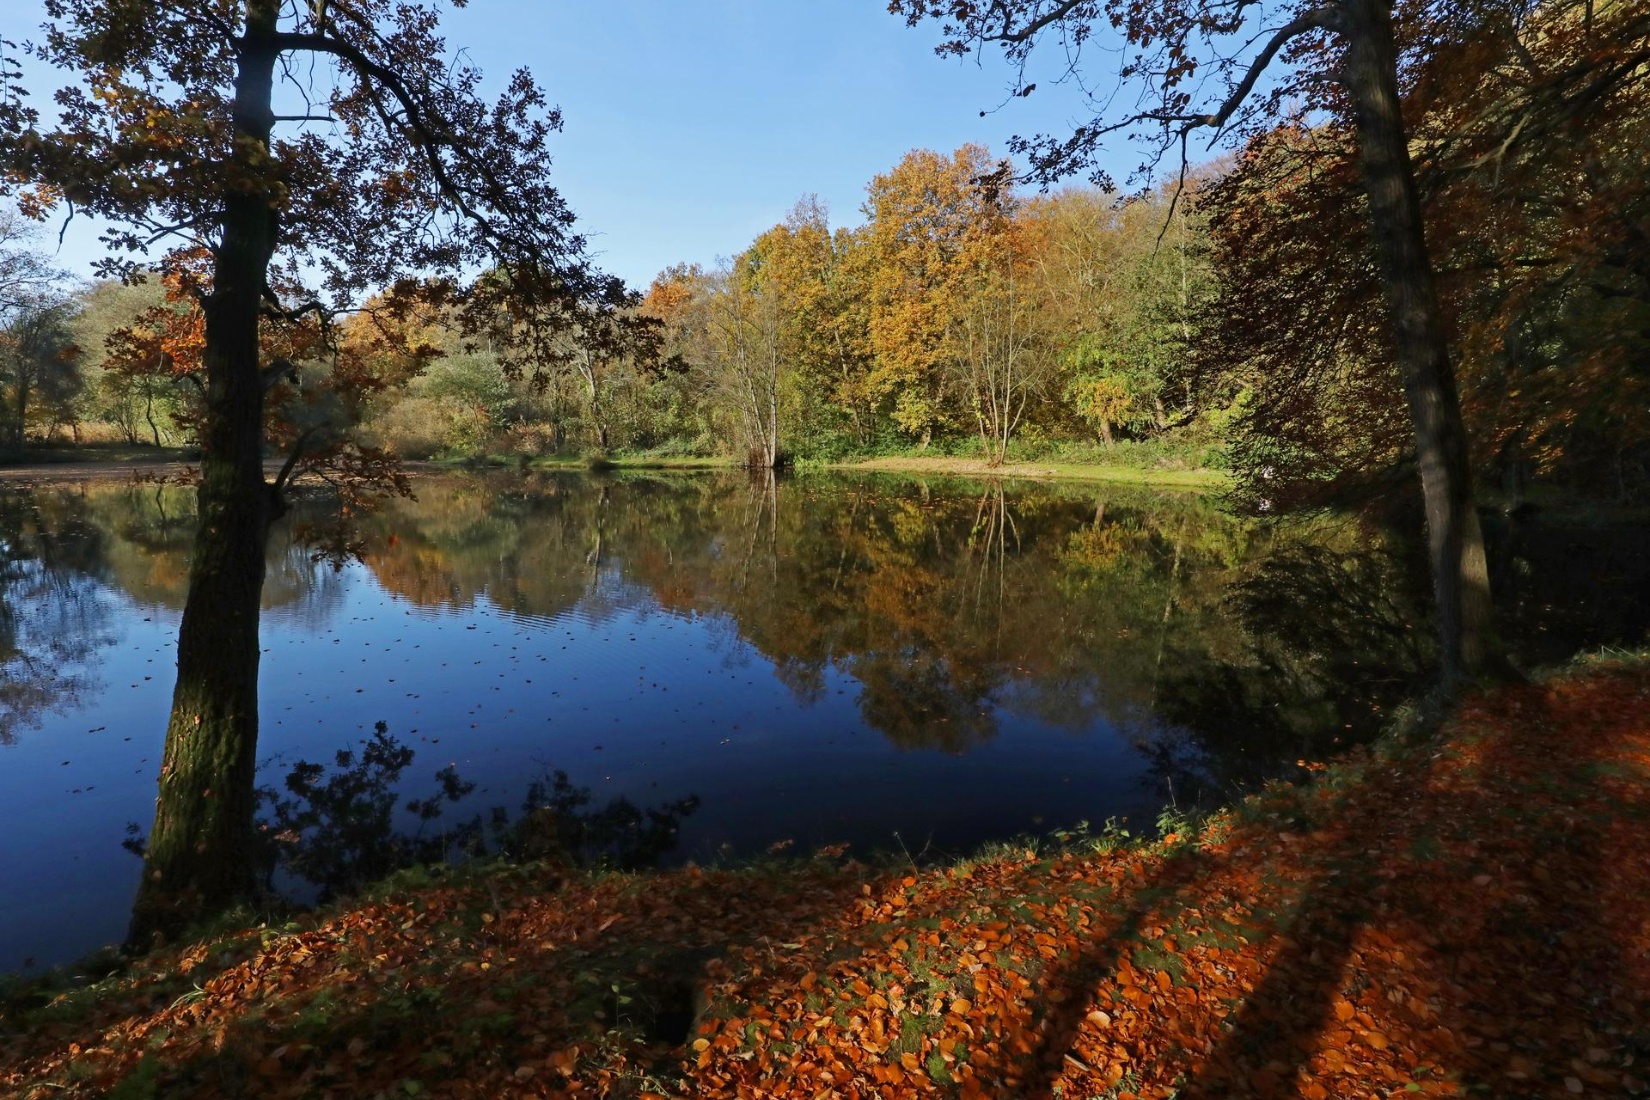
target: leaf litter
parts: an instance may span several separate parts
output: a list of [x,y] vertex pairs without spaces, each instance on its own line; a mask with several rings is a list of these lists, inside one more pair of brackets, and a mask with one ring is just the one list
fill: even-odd
[[1436,740],[1352,755],[1299,786],[1274,785],[1194,830],[1137,846],[1038,845],[976,862],[905,872],[869,868],[833,850],[761,867],[592,876],[550,863],[395,878],[370,896],[281,928],[261,927],[150,955],[94,986],[0,1003],[0,1091],[19,1097],[729,1097],[986,1097],[1135,1098],[1648,1095],[1650,1084],[1650,670],[1608,669],[1470,699]]

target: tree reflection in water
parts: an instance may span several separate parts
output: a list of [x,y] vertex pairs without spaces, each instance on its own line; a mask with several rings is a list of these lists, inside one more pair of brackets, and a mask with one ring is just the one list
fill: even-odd
[[[195,522],[193,490],[144,482],[93,482],[0,489],[0,745],[13,743],[21,732],[37,728],[51,716],[69,714],[106,688],[99,673],[106,649],[115,643],[120,619],[136,609],[180,610],[187,584],[187,553]],[[266,610],[279,610],[289,621],[319,623],[336,601],[337,571],[317,561],[308,547],[292,539],[271,539],[264,599]],[[298,501],[295,521],[326,510],[324,500]]]
[[[802,709],[847,689],[859,719],[900,751],[967,755],[1028,724],[1075,735],[1118,730],[1151,760],[1151,796],[1229,793],[1366,736],[1418,682],[1430,637],[1404,538],[1345,518],[1269,526],[1227,516],[1213,497],[1095,486],[798,475],[781,480],[740,474],[681,476],[488,475],[421,478],[417,501],[398,501],[360,525],[364,563],[340,574],[291,537],[272,539],[266,600],[281,623],[320,632],[344,602],[348,579],[366,577],[407,606],[438,611],[493,607],[528,629],[578,622],[581,630],[640,614],[690,620],[730,666],[769,667]],[[115,483],[0,493],[0,738],[8,738],[100,689],[97,670],[120,616],[181,606],[194,501],[188,491]],[[1642,639],[1646,602],[1603,595],[1650,591],[1641,525],[1567,530],[1557,539],[1540,522],[1490,528],[1515,651],[1550,660],[1559,649]],[[626,708],[658,706],[657,698],[611,696],[615,716]],[[573,789],[550,776],[540,794],[553,802]],[[647,812],[633,806],[631,827],[645,829]]]
[[[863,719],[899,747],[960,752],[993,737],[1004,714],[1028,715],[1078,732],[1102,723],[1129,730],[1156,756],[1189,745],[1204,758],[1205,784],[1243,784],[1366,735],[1390,706],[1410,693],[1425,662],[1428,628],[1405,538],[1344,517],[1269,526],[1225,515],[1214,497],[1077,485],[1015,485],[801,476],[777,483],[770,477],[608,478],[598,485],[574,476],[449,480],[422,485],[420,503],[396,503],[368,542],[367,563],[384,586],[419,602],[464,606],[479,598],[521,615],[549,619],[571,610],[593,619],[639,603],[726,621],[730,649],[746,649],[767,661],[803,705],[817,700],[832,669],[857,681]],[[1572,646],[1642,636],[1644,613],[1568,632]],[[1548,631],[1526,614],[1514,648]],[[1543,568],[1569,586],[1581,570],[1550,561]],[[1518,588],[1541,587],[1521,558]]]
[[102,533],[62,501],[0,491],[0,746],[13,743],[20,732],[39,727],[48,716],[78,709],[82,696],[99,690],[97,652],[110,643],[111,597],[101,582]]

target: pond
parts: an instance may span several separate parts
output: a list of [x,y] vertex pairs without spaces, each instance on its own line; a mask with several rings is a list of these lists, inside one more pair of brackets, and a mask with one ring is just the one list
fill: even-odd
[[[621,797],[642,808],[697,800],[678,820],[666,861],[745,859],[788,841],[797,853],[836,843],[933,859],[992,841],[1121,817],[1146,828],[1163,804],[1216,800],[1367,735],[1412,688],[1428,644],[1411,544],[1344,518],[1266,526],[1224,515],[1216,498],[1089,485],[1005,485],[814,474],[773,482],[736,474],[587,476],[508,474],[422,477],[414,501],[397,501],[359,524],[360,558],[337,567],[311,550],[308,531],[326,516],[319,501],[301,507],[271,541],[263,627],[261,781],[275,787],[295,764],[359,746],[380,722],[414,757],[403,778],[407,794],[429,794],[442,767],[475,785],[448,815],[520,810],[530,784],[561,771],[597,805]],[[122,936],[140,862],[121,847],[130,823],[148,829],[174,667],[173,648],[186,582],[193,495],[176,487],[92,481],[0,489],[0,881],[0,970],[60,962]],[[1641,641],[1650,612],[1642,529],[1593,525],[1582,530],[1496,529],[1496,581],[1522,658],[1552,661],[1583,645]]]

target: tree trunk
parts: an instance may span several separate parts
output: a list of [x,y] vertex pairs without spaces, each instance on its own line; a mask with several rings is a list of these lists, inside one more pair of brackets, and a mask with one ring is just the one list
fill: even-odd
[[157,425],[153,415],[153,392],[146,383],[145,390],[145,417],[153,437],[154,445],[157,449],[161,447],[161,440]]
[[267,187],[259,185],[272,124],[271,93],[276,53],[271,44],[281,0],[247,0],[247,33],[241,43],[236,88],[234,160],[228,170],[249,182],[229,190],[211,294],[205,303],[205,391],[198,523],[191,560],[189,588],[178,641],[178,674],[162,761],[155,819],[127,942],[139,948],[251,895],[257,886],[253,858],[254,773],[258,725],[259,613],[267,531],[280,506],[262,471],[263,388],[259,374],[259,300],[276,239],[276,218]]
[[777,407],[777,364],[767,393],[768,405],[768,427],[766,443],[768,466],[770,470],[777,468],[779,456],[778,414]]
[[1346,0],[1342,8],[1346,49],[1342,78],[1356,110],[1362,165],[1381,275],[1395,331],[1395,347],[1413,423],[1424,500],[1443,686],[1449,691],[1482,667],[1492,612],[1482,535],[1474,505],[1466,437],[1455,380],[1442,327],[1431,263],[1426,249],[1421,210],[1400,104],[1390,4],[1383,0]]
[[585,349],[585,362],[580,372],[586,385],[591,420],[594,426],[598,449],[605,455],[609,449],[609,432],[597,379],[589,350]]
[[27,410],[30,386],[27,371],[20,371],[17,392],[17,401],[16,442],[19,447],[24,446],[26,442]]

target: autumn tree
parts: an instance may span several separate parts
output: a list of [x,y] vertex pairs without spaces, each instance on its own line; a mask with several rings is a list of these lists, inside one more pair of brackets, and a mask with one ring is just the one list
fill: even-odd
[[1216,277],[1208,250],[1207,217],[1202,208],[1211,173],[1207,168],[1187,180],[1125,202],[1119,227],[1121,258],[1120,287],[1122,304],[1110,317],[1109,342],[1127,364],[1125,369],[1152,428],[1162,432],[1177,418],[1184,421],[1198,413],[1189,361],[1196,341],[1198,319],[1205,315],[1216,290]]
[[676,263],[653,278],[636,311],[658,322],[660,364],[664,368],[659,381],[662,420],[672,427],[677,438],[694,446],[705,446],[714,435],[708,397],[712,382],[707,365],[711,358],[710,303],[714,277],[697,264]]
[[982,146],[966,145],[949,155],[923,150],[909,152],[894,169],[871,180],[863,209],[868,218],[865,246],[869,253],[869,337],[876,361],[869,381],[875,392],[892,403],[893,421],[924,445],[956,419],[946,339],[958,312],[962,254],[979,227],[995,216],[991,208],[1004,198],[1002,168]]
[[[26,307],[58,284],[63,276],[51,264],[37,246],[34,227],[13,208],[0,209],[0,322],[9,321],[17,311]],[[4,71],[0,68],[0,89],[4,88]]]
[[1392,0],[1334,0],[1273,6],[1223,0],[1191,0],[1154,9],[1117,0],[1017,0],[988,4],[940,0],[893,0],[889,8],[913,25],[932,18],[945,27],[941,54],[961,56],[996,44],[1020,74],[1019,95],[1035,89],[1023,77],[1037,44],[1053,38],[1069,59],[1069,73],[1082,76],[1084,50],[1101,47],[1104,35],[1118,35],[1120,96],[1098,86],[1093,93],[1094,117],[1069,135],[1018,141],[1015,149],[1030,156],[1033,177],[1049,181],[1092,166],[1108,137],[1127,132],[1145,137],[1151,148],[1148,166],[1173,149],[1183,152],[1194,134],[1251,136],[1291,113],[1328,112],[1349,120],[1358,140],[1359,162],[1399,372],[1407,399],[1423,491],[1443,684],[1447,691],[1486,665],[1491,613],[1488,579],[1454,371],[1440,313],[1434,268],[1428,252],[1400,93],[1401,81],[1417,54],[1475,17],[1466,4],[1416,5],[1402,12],[1417,48],[1400,53]]
[[969,235],[959,256],[959,270],[948,339],[950,371],[958,378],[988,463],[1000,466],[1007,458],[1009,445],[1025,419],[1032,400],[1053,376],[1054,343],[1032,260],[1039,245],[1036,225],[1021,218],[1011,204],[999,200],[990,206]]
[[1515,505],[1532,475],[1623,498],[1650,483],[1650,199],[1643,134],[1650,125],[1650,12],[1641,4],[1589,4],[1550,0],[1515,18],[1491,18],[1453,40],[1418,67],[1412,110],[1431,239],[1441,258],[1441,297],[1458,338],[1471,448],[1480,471],[1500,479],[1508,502]]
[[788,366],[784,352],[785,305],[783,285],[768,271],[766,242],[761,238],[742,254],[724,262],[712,277],[706,301],[709,361],[714,369],[712,391],[719,406],[735,418],[750,466],[771,470],[781,463],[780,392]]
[[[1547,4],[1518,21],[1490,20],[1417,63],[1409,111],[1428,238],[1440,263],[1439,302],[1458,362],[1472,466],[1514,509],[1530,477],[1624,497],[1650,473],[1650,425],[1645,419],[1645,333],[1650,331],[1650,271],[1640,259],[1647,191],[1638,136],[1650,117],[1650,71],[1637,61],[1650,47],[1650,21],[1623,7],[1600,8],[1593,16],[1564,4]],[[1351,134],[1343,126],[1287,127],[1258,137],[1206,197],[1225,288],[1205,319],[1200,372],[1221,385],[1250,387],[1254,395],[1233,452],[1253,495],[1282,507],[1367,500],[1414,470],[1395,362],[1382,335],[1386,323],[1378,269],[1339,257],[1346,245],[1371,255]]]
[[147,372],[129,372],[110,353],[109,341],[136,324],[153,309],[168,302],[167,291],[159,279],[147,278],[141,283],[126,284],[116,279],[99,280],[78,294],[72,330],[81,354],[80,366],[84,377],[83,415],[85,419],[113,430],[128,444],[178,442],[181,434],[178,416],[191,397],[188,383],[174,376]]
[[24,445],[29,427],[44,409],[49,430],[72,417],[72,404],[82,384],[78,366],[79,351],[69,326],[73,311],[72,299],[60,293],[47,292],[21,304],[0,330],[0,386],[5,390],[4,440],[19,449]]
[[788,385],[782,394],[781,418],[793,438],[828,440],[844,431],[859,444],[869,443],[876,426],[878,401],[868,382],[873,363],[868,333],[867,269],[862,234],[848,229],[832,230],[826,205],[813,194],[798,200],[783,222],[762,234],[753,246],[761,252],[765,279],[775,292],[782,311],[780,339],[789,370]]
[[1118,196],[1095,188],[1069,187],[1055,194],[1034,196],[1025,204],[1022,216],[1038,240],[1032,257],[1042,309],[1056,337],[1062,369],[1061,396],[1075,415],[1109,447],[1114,441],[1113,429],[1135,420],[1139,403],[1130,377],[1114,369],[1125,361],[1111,338],[1114,320],[1131,307],[1124,293],[1123,205]]
[[615,390],[627,383],[632,389],[641,385],[663,365],[664,323],[639,310],[640,295],[620,303],[607,302],[581,303],[574,310],[568,334],[567,362],[581,386],[595,446],[605,453],[612,445]]
[[[126,0],[46,0],[47,22],[27,50],[67,75],[48,120],[12,82],[0,111],[0,164],[28,210],[41,214],[66,201],[111,223],[104,273],[132,275],[152,246],[170,247],[156,266],[185,280],[202,316],[199,514],[154,826],[130,933],[138,944],[253,891],[250,851],[258,716],[258,621],[266,536],[305,457],[330,452],[339,480],[379,473],[378,457],[314,423],[290,422],[279,475],[266,477],[266,403],[272,387],[306,385],[294,361],[265,358],[260,338],[270,324],[324,323],[378,290],[444,294],[472,332],[508,316],[539,316],[543,303],[618,293],[586,266],[570,212],[543,172],[558,118],[528,73],[517,72],[494,103],[480,98],[481,73],[446,49],[435,7],[398,0],[339,0],[311,5],[279,0]],[[514,364],[528,364],[554,335],[532,325],[519,332]],[[459,281],[480,268],[491,274],[462,287]]]

